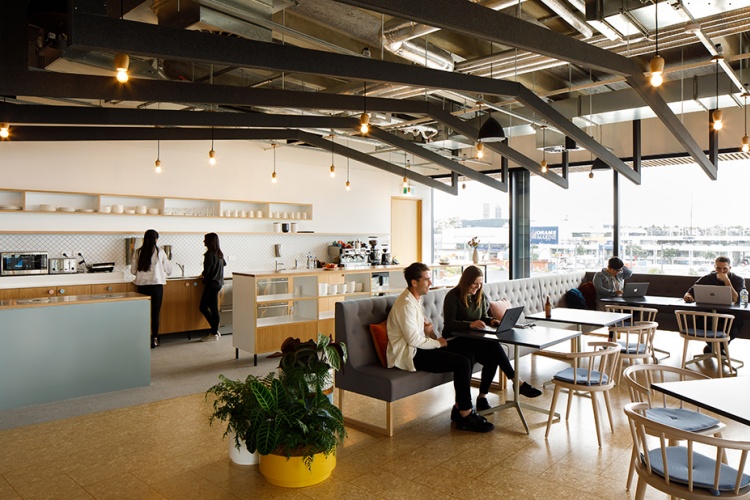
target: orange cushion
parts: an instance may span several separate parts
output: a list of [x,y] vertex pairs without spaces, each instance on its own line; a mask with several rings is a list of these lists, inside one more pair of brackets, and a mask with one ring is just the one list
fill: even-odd
[[387,367],[386,353],[388,340],[387,333],[387,320],[380,323],[370,325],[370,330],[376,352],[382,366]]
[[504,299],[497,301],[490,301],[489,311],[491,316],[500,321],[503,317],[506,311],[511,307],[511,303],[506,299]]

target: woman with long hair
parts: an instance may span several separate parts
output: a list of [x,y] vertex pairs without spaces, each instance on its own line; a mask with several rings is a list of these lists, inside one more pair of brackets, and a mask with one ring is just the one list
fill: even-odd
[[208,322],[210,327],[210,333],[201,339],[203,342],[212,341],[218,341],[221,335],[219,331],[220,317],[218,301],[218,297],[221,289],[224,283],[224,268],[226,264],[223,253],[220,248],[218,235],[215,233],[209,233],[204,236],[204,244],[207,249],[204,255],[203,270],[202,275],[204,287],[200,303],[199,309]]
[[151,297],[151,349],[160,346],[159,333],[159,319],[163,296],[163,291],[167,276],[171,274],[172,270],[171,262],[167,258],[166,253],[157,246],[159,235],[156,230],[150,229],[145,232],[142,245],[133,255],[130,271],[135,277],[134,283],[137,287],[137,292]]
[[[453,332],[472,329],[479,329],[498,325],[499,321],[489,315],[489,298],[482,292],[483,272],[477,266],[469,266],[464,271],[457,286],[446,294],[444,302],[444,326],[442,336],[447,339],[454,337]],[[476,412],[491,408],[486,397],[499,366],[511,381],[516,373],[500,343],[486,341],[464,337],[456,337],[447,344],[449,350],[463,354],[483,365],[479,393],[476,403]],[[541,391],[526,382],[521,381],[520,394],[532,398],[541,395]]]

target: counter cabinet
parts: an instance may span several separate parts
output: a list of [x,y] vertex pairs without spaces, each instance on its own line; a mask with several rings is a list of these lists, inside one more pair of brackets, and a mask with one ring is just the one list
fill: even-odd
[[325,270],[277,273],[272,272],[255,274],[233,273],[234,293],[233,344],[238,358],[240,350],[252,353],[257,361],[257,354],[276,351],[287,337],[299,338],[303,341],[316,338],[319,332],[328,335],[335,335],[335,302],[392,293],[400,293],[406,287],[401,268],[390,265],[388,269],[361,269],[326,271]]

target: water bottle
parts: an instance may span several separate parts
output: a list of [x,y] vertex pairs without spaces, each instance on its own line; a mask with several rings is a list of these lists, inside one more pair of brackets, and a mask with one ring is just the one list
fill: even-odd
[[748,292],[746,288],[743,288],[740,293],[740,303],[742,307],[747,307],[748,303]]

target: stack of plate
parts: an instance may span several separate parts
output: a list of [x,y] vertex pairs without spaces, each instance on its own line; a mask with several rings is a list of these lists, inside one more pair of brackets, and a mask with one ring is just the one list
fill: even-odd
[[16,205],[0,205],[0,210],[13,210],[18,211],[16,210],[21,210],[21,207]]
[[78,211],[77,212],[87,213],[91,213],[95,212],[95,210],[90,208],[80,208],[76,210]]
[[40,204],[39,206],[39,210],[44,211],[48,211],[52,212],[56,210],[56,208],[54,205],[50,204]]
[[62,206],[57,208],[57,210],[61,212],[75,212],[75,208],[71,207],[66,207]]
[[148,214],[153,215],[159,215],[160,211],[160,209],[158,208],[148,208]]

